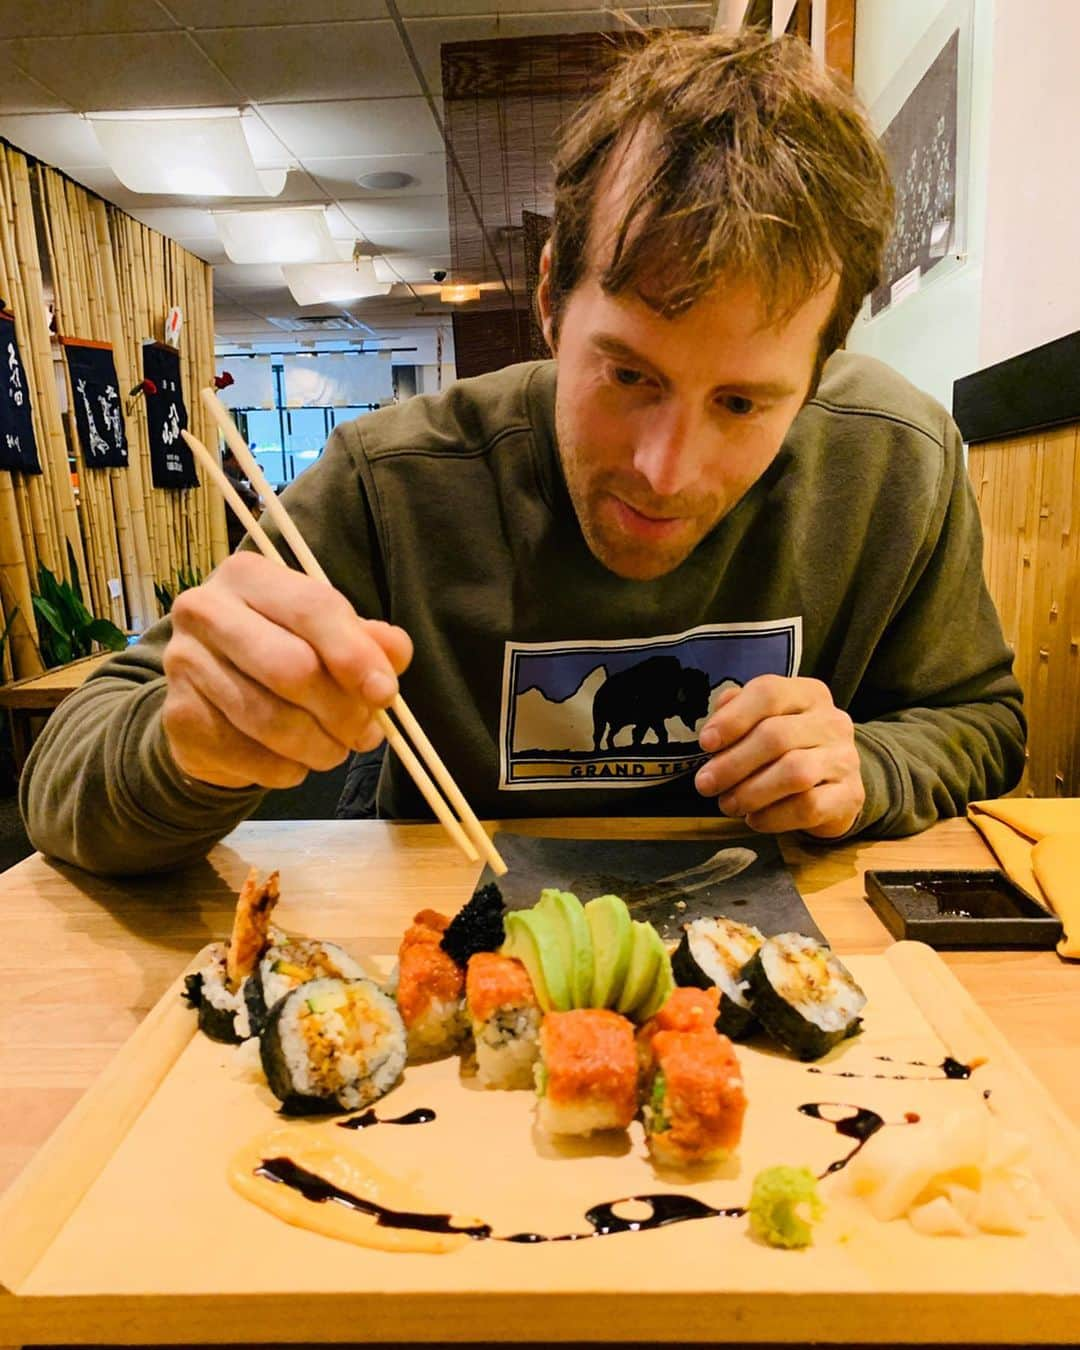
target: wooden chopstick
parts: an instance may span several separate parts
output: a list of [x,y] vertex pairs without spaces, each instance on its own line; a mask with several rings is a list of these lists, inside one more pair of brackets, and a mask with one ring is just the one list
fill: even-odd
[[[476,861],[478,848],[496,875],[506,874],[506,864],[399,692],[390,705],[461,820],[455,818],[401,731],[383,709],[376,712],[376,718],[389,743],[435,814],[467,858]],[[282,534],[306,573],[329,584],[326,574],[267,481],[232,420],[212,389],[203,389],[201,397]],[[220,489],[262,553],[287,566],[270,539],[239,497],[216,458],[194,437],[184,431],[184,439]]]

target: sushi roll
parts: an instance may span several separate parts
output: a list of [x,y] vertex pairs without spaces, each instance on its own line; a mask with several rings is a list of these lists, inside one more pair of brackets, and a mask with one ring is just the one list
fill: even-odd
[[396,993],[397,1002],[407,1033],[409,1063],[418,1063],[437,1059],[457,1052],[468,1039],[468,1023],[464,1008],[464,970],[441,948],[441,938],[450,920],[433,910],[424,910],[416,915],[399,948]]
[[272,872],[263,883],[259,883],[257,869],[251,868],[237,899],[230,939],[224,946],[217,944],[211,948],[211,958],[205,967],[186,978],[184,996],[189,1005],[197,1010],[199,1027],[209,1038],[226,1043],[239,1043],[253,1035],[246,999],[246,984],[271,941],[270,917],[279,899],[278,872]]
[[478,1080],[482,1086],[500,1089],[528,1088],[534,1084],[533,1072],[538,1053],[538,1038],[541,1016],[529,975],[520,961],[493,952],[479,952],[469,959],[466,976],[466,1005],[474,1037]]
[[651,1042],[652,1074],[643,1111],[646,1138],[651,1155],[657,1163],[680,1166],[723,1161],[740,1143],[746,1100],[739,1065],[730,1039],[710,1029],[706,1031],[658,1031]]
[[252,1035],[258,1035],[264,1026],[269,1012],[281,998],[302,983],[321,978],[363,979],[367,975],[361,965],[339,946],[332,943],[306,939],[293,939],[275,933],[271,945],[261,957],[254,971],[243,987]]
[[682,939],[672,958],[672,971],[677,984],[702,988],[714,986],[721,992],[716,1029],[734,1039],[743,1039],[755,1030],[755,1017],[747,999],[747,988],[742,971],[766,939],[758,929],[721,916],[697,919],[684,926]]
[[652,1044],[655,1037],[660,1031],[673,1031],[713,1035],[718,1012],[719,992],[715,987],[706,989],[681,987],[674,990],[658,1012],[638,1029],[636,1040],[640,1075],[647,1094],[654,1066]]
[[868,999],[850,973],[829,949],[806,935],[787,933],[766,939],[744,969],[743,978],[748,984],[748,997],[758,1018],[772,1037],[803,1061],[819,1058],[844,1039],[857,1033],[861,1023],[860,1013]]
[[184,999],[198,1014],[198,1027],[209,1039],[228,1044],[238,1044],[252,1036],[243,982],[236,990],[229,987],[227,968],[227,950],[225,944],[216,944],[211,949],[209,962],[201,969],[187,976],[185,980]]
[[275,1004],[260,1039],[260,1056],[269,1086],[281,1102],[285,1114],[308,1114],[362,1109],[386,1093],[399,1080],[405,1064],[405,1029],[395,1004],[372,981],[322,978],[302,983]]
[[596,1131],[627,1129],[637,1110],[637,1066],[633,1028],[629,1021],[613,1011],[602,1009],[581,1009],[545,1014],[539,1033],[540,1060],[536,1068],[539,1128],[552,1135],[586,1135]]

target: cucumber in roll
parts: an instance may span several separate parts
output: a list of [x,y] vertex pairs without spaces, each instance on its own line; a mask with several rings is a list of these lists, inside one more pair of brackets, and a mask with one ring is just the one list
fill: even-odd
[[289,938],[279,932],[274,937],[273,943],[261,957],[253,973],[245,983],[244,990],[252,1034],[260,1034],[272,1009],[280,999],[300,984],[321,978],[364,979],[364,968],[342,948],[333,943],[310,939]]
[[719,1016],[716,1021],[716,1029],[734,1040],[744,1039],[756,1029],[756,1020],[747,997],[747,985],[741,972],[766,940],[758,929],[721,916],[700,918],[684,925],[682,939],[671,959],[672,973],[677,985],[702,989],[716,987],[720,994]]
[[315,1114],[362,1109],[382,1096],[399,1080],[405,1064],[406,1042],[404,1025],[395,1003],[372,981],[323,978],[302,983],[277,1002],[260,1037],[260,1057],[270,1088],[281,1102],[284,1114]]
[[868,1000],[848,970],[828,948],[804,934],[787,933],[766,939],[742,971],[742,978],[747,982],[749,1002],[759,1020],[772,1037],[802,1060],[815,1060],[860,1028],[860,1013]]

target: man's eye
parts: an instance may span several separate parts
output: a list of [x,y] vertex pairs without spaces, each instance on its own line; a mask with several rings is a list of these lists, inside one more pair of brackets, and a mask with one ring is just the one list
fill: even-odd
[[643,382],[645,377],[641,372],[632,368],[615,367],[613,370],[613,377],[617,383],[629,387],[635,386]]
[[726,410],[737,416],[745,416],[753,412],[755,406],[753,401],[743,396],[735,395],[729,395],[722,398],[722,403]]

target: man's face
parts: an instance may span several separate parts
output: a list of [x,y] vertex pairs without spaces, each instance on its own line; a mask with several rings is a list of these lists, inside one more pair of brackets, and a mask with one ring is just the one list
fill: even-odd
[[[676,568],[769,466],[810,390],[821,332],[834,306],[837,277],[780,325],[766,325],[760,294],[750,282],[721,283],[675,319],[663,318],[632,290],[617,296],[606,294],[597,281],[597,266],[592,266],[566,301],[559,326],[556,429],[565,479],[587,544],[599,561],[621,577],[639,580],[658,578]],[[543,283],[539,300],[550,342],[550,317]]]

